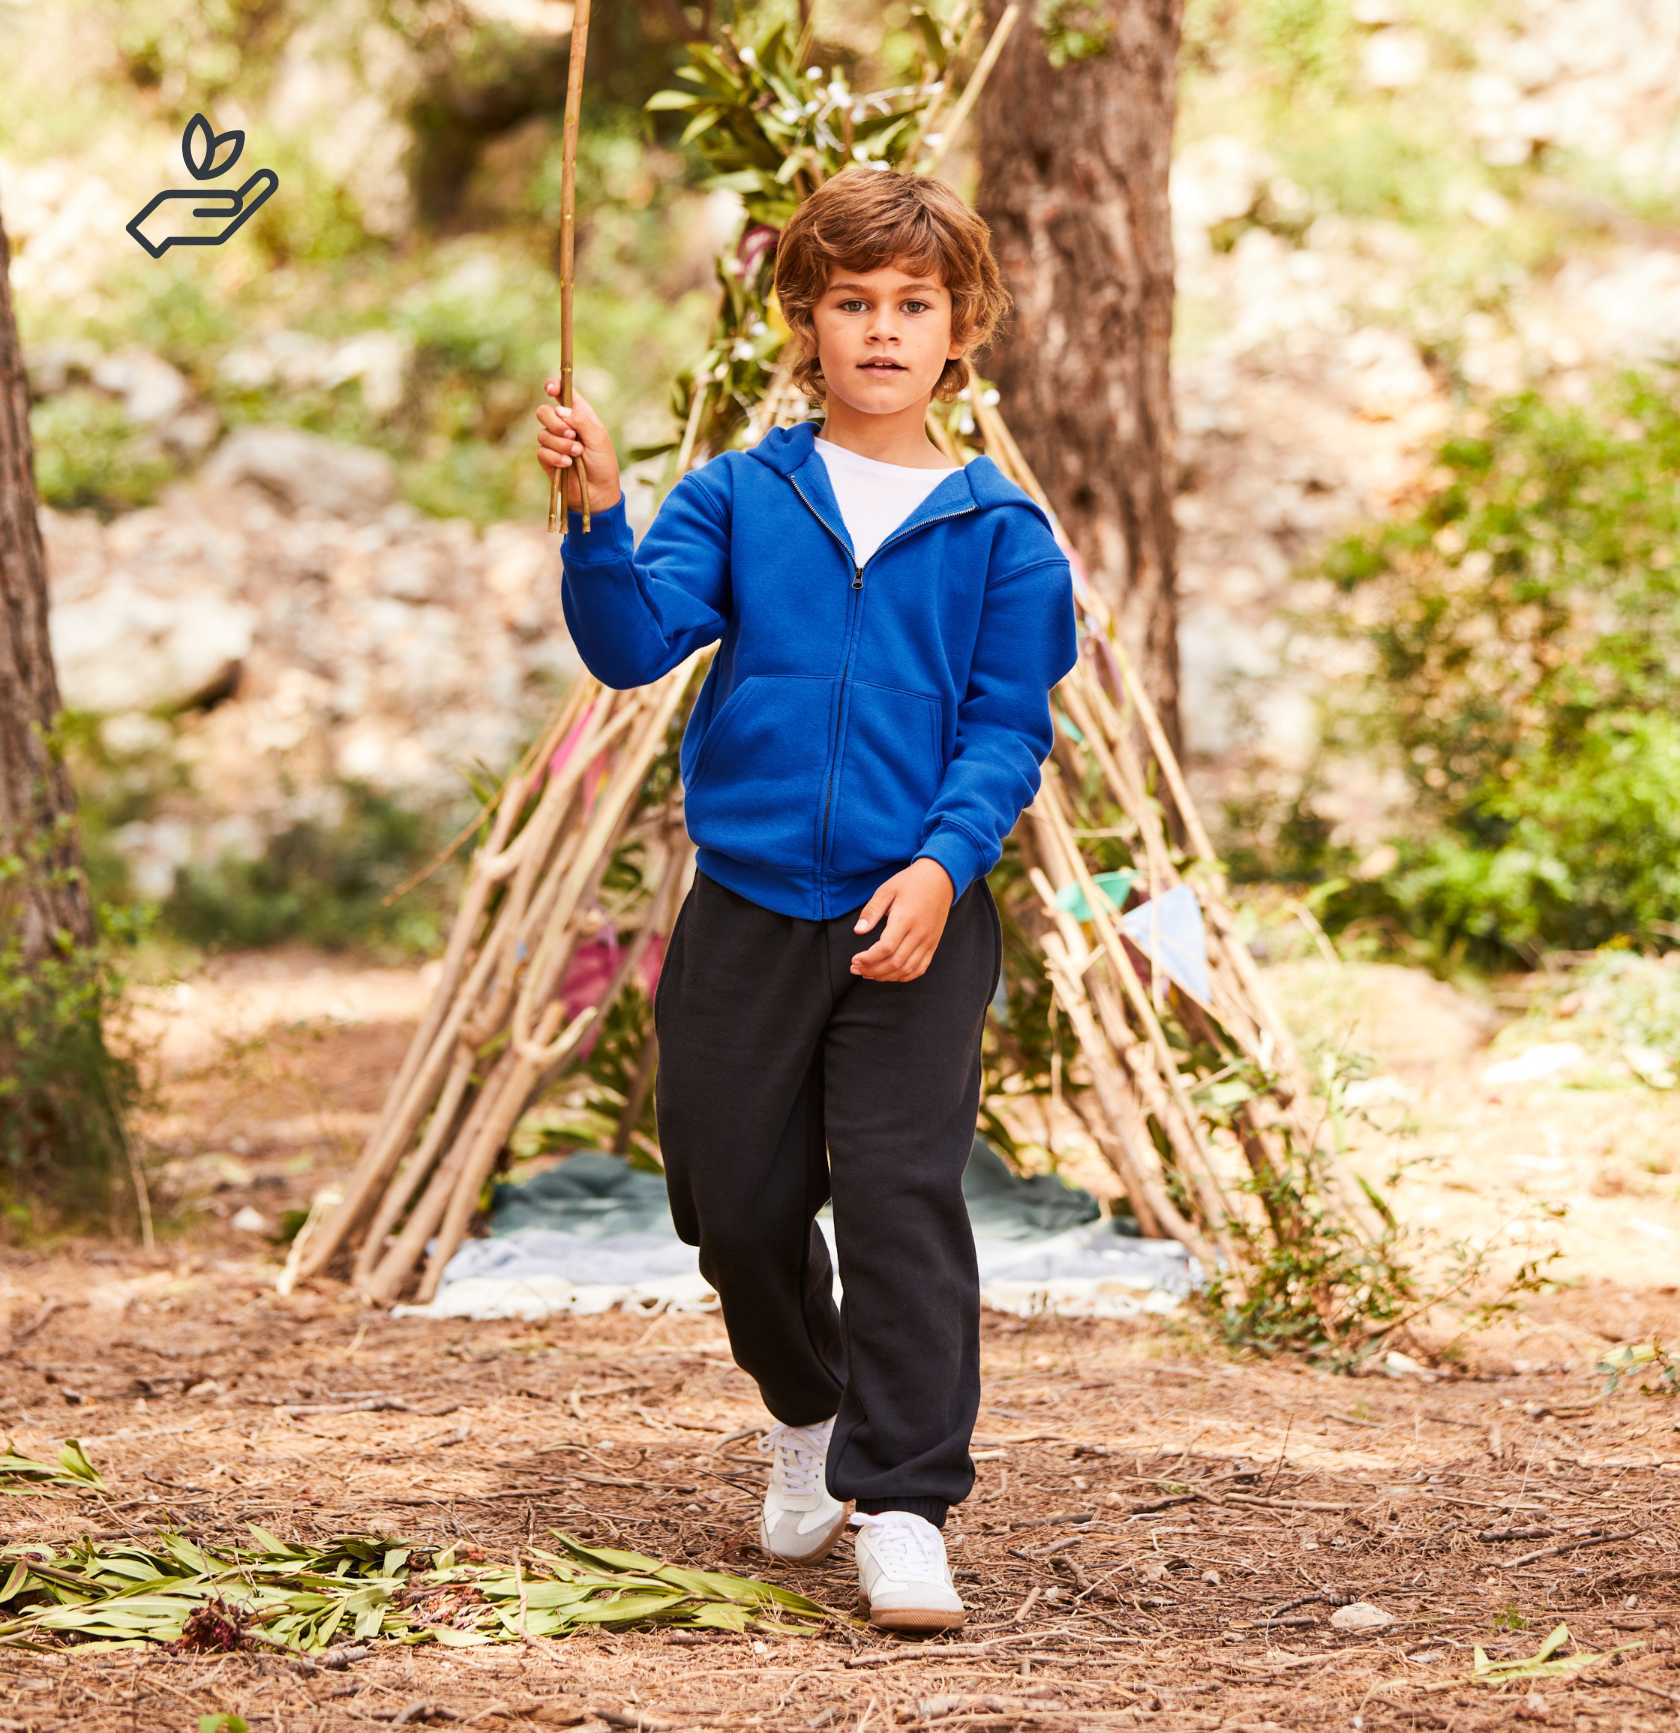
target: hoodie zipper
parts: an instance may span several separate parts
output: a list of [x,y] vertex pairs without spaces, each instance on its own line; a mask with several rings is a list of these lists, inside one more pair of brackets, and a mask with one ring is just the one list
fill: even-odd
[[[790,471],[787,476],[795,491],[837,543],[853,568],[851,591],[862,592],[864,567],[888,546],[902,537],[946,519],[978,508],[972,503],[895,531],[880,544],[863,564],[858,564],[852,551],[804,493]],[[855,610],[849,610],[846,647],[840,680],[840,711],[826,772],[822,828],[819,849],[819,871],[827,853],[829,821],[834,768],[838,742],[843,736],[845,721],[846,687],[857,618],[861,612],[861,600]]]

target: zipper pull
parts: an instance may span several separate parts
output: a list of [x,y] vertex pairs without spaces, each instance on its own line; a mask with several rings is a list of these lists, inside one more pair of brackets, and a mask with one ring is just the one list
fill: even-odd
[[862,589],[862,566],[855,566],[854,571],[854,577],[852,585],[853,589]]

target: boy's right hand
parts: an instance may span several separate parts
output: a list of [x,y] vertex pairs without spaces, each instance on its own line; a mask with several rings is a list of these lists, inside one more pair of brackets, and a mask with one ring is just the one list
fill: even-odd
[[560,380],[556,377],[545,382],[545,391],[556,401],[538,407],[538,458],[546,473],[559,472],[562,478],[561,493],[566,510],[582,511],[583,505],[574,459],[581,453],[587,473],[588,502],[591,513],[605,511],[617,503],[621,495],[619,466],[609,432],[587,400],[574,393],[571,407],[559,405]]

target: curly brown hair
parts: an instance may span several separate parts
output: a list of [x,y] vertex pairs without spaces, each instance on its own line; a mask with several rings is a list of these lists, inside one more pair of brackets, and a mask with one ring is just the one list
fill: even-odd
[[836,173],[800,205],[777,240],[772,283],[781,315],[804,352],[792,372],[796,387],[809,399],[821,402],[826,396],[812,312],[838,268],[866,272],[893,265],[941,281],[952,299],[952,341],[966,344],[965,356],[947,359],[932,396],[952,400],[969,384],[971,373],[967,357],[991,342],[1011,304],[990,246],[990,227],[945,183],[932,176],[858,164]]

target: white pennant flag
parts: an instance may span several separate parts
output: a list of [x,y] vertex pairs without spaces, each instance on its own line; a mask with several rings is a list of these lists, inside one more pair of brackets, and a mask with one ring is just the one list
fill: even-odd
[[1211,988],[1203,920],[1198,900],[1190,886],[1182,883],[1119,917],[1119,928],[1177,985],[1211,1013]]

